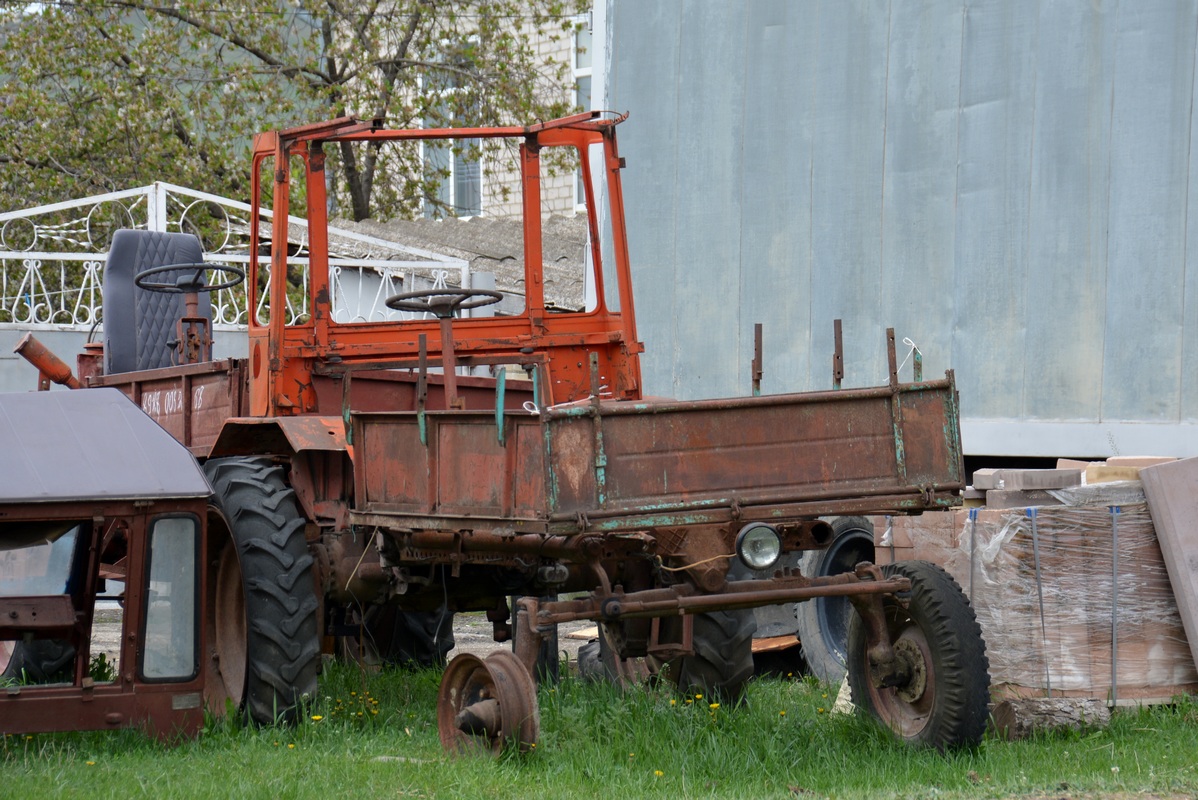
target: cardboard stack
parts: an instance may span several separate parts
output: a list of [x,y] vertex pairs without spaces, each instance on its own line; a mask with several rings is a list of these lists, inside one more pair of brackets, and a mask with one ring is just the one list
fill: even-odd
[[[929,560],[946,568],[971,599],[986,638],[994,699],[1043,696],[1093,697],[1120,704],[1168,701],[1174,695],[1198,692],[1198,677],[1142,488],[1137,480],[1083,486],[1084,469],[1072,468],[1067,476],[1060,470],[1006,471],[996,480],[991,470],[981,481],[995,480],[995,487],[985,489],[987,507],[991,492],[1046,492],[1053,505],[1026,503],[1017,508],[976,507],[919,516],[876,518],[879,563],[910,558]],[[1042,484],[1065,480],[1073,485],[1047,489]]]

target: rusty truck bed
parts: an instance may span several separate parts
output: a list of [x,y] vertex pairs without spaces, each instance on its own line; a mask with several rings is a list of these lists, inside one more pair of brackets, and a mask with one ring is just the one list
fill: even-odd
[[957,398],[951,375],[942,380],[873,388],[701,401],[584,402],[532,412],[354,413],[352,437],[360,458],[381,467],[356,473],[356,523],[399,529],[484,530],[567,533],[583,530],[616,531],[739,520],[792,518],[851,513],[906,513],[955,505],[963,483]]

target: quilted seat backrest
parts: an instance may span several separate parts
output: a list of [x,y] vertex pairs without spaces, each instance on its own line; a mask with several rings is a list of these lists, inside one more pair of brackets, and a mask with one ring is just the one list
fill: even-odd
[[[156,292],[135,287],[134,279],[137,274],[150,268],[175,264],[195,264],[204,260],[200,240],[192,234],[123,229],[114,234],[104,271],[103,286],[104,372],[110,374],[172,366],[176,360],[174,347],[170,343],[177,339],[177,322],[186,312],[184,294]],[[172,283],[183,274],[194,275],[194,270],[174,272],[169,271],[150,277],[150,283]],[[198,315],[211,320],[211,305],[208,293],[200,293]]]

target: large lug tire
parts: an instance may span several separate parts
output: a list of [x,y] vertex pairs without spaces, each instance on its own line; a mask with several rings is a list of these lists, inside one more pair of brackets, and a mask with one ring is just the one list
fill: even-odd
[[[818,597],[796,605],[797,635],[801,644],[802,655],[810,673],[825,683],[839,684],[845,677],[847,657],[847,638],[849,621],[855,614],[849,601],[843,597]],[[799,563],[800,572],[808,578],[823,577],[851,571],[861,560],[873,562],[875,554],[873,525],[864,517],[840,517],[832,521],[833,536],[827,548],[806,552]]]
[[[698,693],[713,700],[730,705],[739,704],[743,698],[746,683],[754,674],[752,639],[757,627],[752,610],[731,610],[695,614],[693,625],[693,655],[683,656],[668,662],[668,675],[682,693],[689,694]],[[667,617],[662,619],[662,637],[677,642],[680,638],[681,617]]]
[[585,643],[579,648],[577,657],[579,674],[582,679],[589,682],[619,682],[619,673],[617,663],[618,657],[611,643],[605,624],[601,622],[597,624],[598,637]]
[[446,665],[448,652],[455,646],[453,627],[454,614],[445,607],[429,612],[404,611],[393,605],[369,606],[362,615],[360,636],[346,636],[341,643],[343,656],[367,666],[441,668]]
[[440,668],[446,666],[448,653],[456,646],[453,631],[454,613],[443,607],[434,612],[407,612],[396,615],[400,618],[397,625],[390,656],[393,663]]
[[34,640],[29,642],[13,641],[0,643],[4,648],[0,653],[1,678],[24,684],[44,684],[56,682],[72,682],[76,649],[64,640]]
[[[648,618],[609,623],[598,622],[598,636],[580,647],[577,655],[579,676],[589,682],[609,682],[625,687],[630,687],[654,680],[662,664],[654,658],[630,653],[645,653],[652,623]],[[673,635],[676,640],[681,632],[676,630]]]
[[306,547],[303,518],[292,491],[284,482],[282,468],[265,459],[229,458],[208,461],[203,468],[215,491],[215,505],[229,527],[230,541],[219,558],[212,640],[223,691],[250,720],[262,724],[294,721],[302,704],[316,693],[320,654],[316,596],[312,570],[313,560]]
[[902,685],[886,688],[875,687],[870,677],[865,627],[857,613],[850,619],[848,678],[854,704],[875,716],[900,739],[909,743],[945,750],[978,746],[988,720],[989,685],[988,662],[981,630],[964,593],[949,574],[936,565],[918,560],[884,566],[882,570],[885,577],[907,577],[913,585],[909,591],[882,599],[887,627],[896,654],[907,663],[911,678]]

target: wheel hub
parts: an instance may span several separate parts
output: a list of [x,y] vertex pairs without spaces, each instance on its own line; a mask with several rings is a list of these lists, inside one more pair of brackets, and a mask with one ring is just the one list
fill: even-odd
[[485,660],[468,653],[459,654],[450,663],[443,676],[438,697],[438,728],[443,747],[452,752],[479,751],[499,754],[506,744],[525,752],[533,748],[539,735],[539,712],[537,706],[535,686],[527,669],[509,650],[492,652]]
[[894,646],[896,656],[903,665],[909,678],[906,682],[895,689],[898,698],[907,703],[915,703],[923,696],[927,689],[928,683],[928,674],[927,665],[922,651],[917,644],[909,639],[901,638]]

